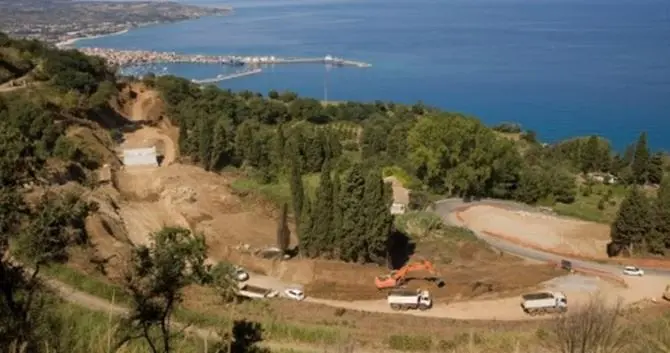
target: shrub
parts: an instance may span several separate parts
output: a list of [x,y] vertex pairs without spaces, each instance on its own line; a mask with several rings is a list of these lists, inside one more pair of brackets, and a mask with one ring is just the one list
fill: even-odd
[[403,351],[416,351],[425,352],[430,351],[432,345],[432,341],[431,337],[425,336],[394,335],[389,336],[389,346],[391,349]]

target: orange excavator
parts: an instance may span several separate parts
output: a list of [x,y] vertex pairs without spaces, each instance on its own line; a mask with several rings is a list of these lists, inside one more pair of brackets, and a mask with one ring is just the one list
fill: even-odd
[[375,278],[375,284],[378,289],[394,288],[403,285],[408,280],[407,275],[412,272],[424,270],[428,272],[432,275],[421,279],[436,282],[438,287],[443,287],[445,284],[444,280],[439,277],[432,263],[426,260],[422,260],[420,261],[414,262],[407,264],[398,270],[396,271],[392,271],[389,275],[379,276]]

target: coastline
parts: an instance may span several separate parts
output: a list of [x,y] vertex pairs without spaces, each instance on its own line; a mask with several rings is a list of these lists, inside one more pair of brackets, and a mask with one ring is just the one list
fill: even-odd
[[127,33],[132,28],[128,28],[115,32],[91,36],[86,36],[73,38],[63,41],[56,43],[55,46],[59,49],[65,49],[70,48],[77,42],[84,39],[93,39],[106,37],[119,35]]
[[[101,34],[97,35],[77,37],[58,42],[54,45],[59,49],[65,49],[72,48],[75,43],[81,40],[88,39],[94,39],[113,36],[120,35],[124,34],[128,32],[132,29],[155,25],[162,24],[162,23],[146,23],[128,27],[118,31],[105,34]],[[226,16],[233,12],[233,7],[217,7],[215,8],[226,12],[224,14],[216,15],[209,15],[212,16]],[[163,23],[168,23],[180,22],[182,21],[168,21]]]

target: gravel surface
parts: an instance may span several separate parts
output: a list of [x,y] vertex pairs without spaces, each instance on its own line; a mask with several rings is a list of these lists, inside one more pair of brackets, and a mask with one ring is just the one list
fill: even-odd
[[569,275],[555,278],[544,283],[547,288],[554,291],[573,292],[583,292],[594,293],[601,289],[601,285],[603,281],[596,277],[591,277],[578,274]]

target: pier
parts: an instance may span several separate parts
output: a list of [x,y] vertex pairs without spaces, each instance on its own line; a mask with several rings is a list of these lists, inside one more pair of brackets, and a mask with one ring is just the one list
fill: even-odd
[[108,63],[122,67],[127,66],[151,64],[184,63],[221,64],[221,65],[240,66],[251,65],[256,66],[263,65],[286,64],[327,64],[337,66],[351,66],[361,68],[371,67],[371,64],[359,61],[347,60],[327,55],[323,57],[292,57],[284,58],[272,56],[252,56],[218,55],[180,54],[173,52],[160,52],[136,50],[119,50],[99,48],[80,48],[79,50],[88,55],[103,57]]
[[199,80],[193,79],[192,82],[198,84],[209,84],[237,78],[261,73],[263,69],[259,68],[255,68],[227,75],[221,74],[213,78],[201,79]]

